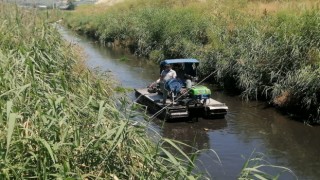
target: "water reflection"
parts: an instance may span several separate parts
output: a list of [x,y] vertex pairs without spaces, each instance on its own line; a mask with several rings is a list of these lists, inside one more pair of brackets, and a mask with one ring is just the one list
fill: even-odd
[[[199,119],[199,122],[193,123],[184,122],[166,123],[162,121],[155,121],[155,126],[163,136],[181,141],[187,144],[192,145],[198,149],[214,149],[218,154],[222,164],[218,163],[212,152],[206,150],[200,154],[197,162],[199,167],[208,171],[212,178],[219,179],[236,179],[242,167],[246,160],[254,151],[266,154],[268,162],[278,165],[287,167],[293,170],[300,179],[318,179],[320,176],[320,156],[317,155],[320,148],[320,127],[310,127],[298,122],[294,121],[271,108],[267,108],[264,103],[258,102],[245,102],[238,98],[224,95],[223,92],[218,92],[213,90],[213,98],[227,104],[229,108],[229,112],[224,119],[212,120]],[[94,68],[98,66],[102,71],[111,71],[124,87],[139,88],[147,86],[148,84],[158,78],[159,74],[158,67],[147,62],[136,58],[122,50],[103,47],[93,43],[87,39],[73,35],[63,29],[61,32],[65,38],[77,43],[83,47],[88,57],[87,66]],[[294,177],[290,175],[283,175],[280,179],[293,179]],[[191,148],[184,147],[184,152],[192,152]]]
[[170,122],[162,123],[159,121],[156,123],[160,126],[162,126],[162,135],[168,138],[177,140],[193,147],[193,148],[185,146],[182,146],[184,152],[188,153],[193,152],[196,150],[204,149],[208,149],[210,148],[208,132],[209,132],[221,129],[226,128],[228,122],[224,119],[206,120],[208,119],[199,119],[198,122]]

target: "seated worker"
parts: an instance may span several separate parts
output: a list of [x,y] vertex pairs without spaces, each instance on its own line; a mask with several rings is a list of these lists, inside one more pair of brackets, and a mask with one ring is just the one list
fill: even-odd
[[179,79],[183,84],[185,88],[190,89],[192,87],[192,83],[191,79],[194,78],[190,75],[186,74],[185,66],[182,64],[177,64],[175,67],[175,68],[177,75],[177,79]]
[[177,75],[175,71],[172,69],[170,64],[165,64],[165,69],[161,72],[160,77],[160,87],[161,91],[163,94],[163,104],[166,104],[166,100],[168,95],[168,91],[165,88],[165,83],[169,80],[175,78],[176,78]]

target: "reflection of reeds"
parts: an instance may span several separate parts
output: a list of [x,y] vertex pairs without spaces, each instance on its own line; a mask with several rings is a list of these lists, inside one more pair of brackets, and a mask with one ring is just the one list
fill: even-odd
[[[310,118],[316,121],[320,114],[319,97],[319,89],[317,75],[320,60],[319,3],[315,1],[252,1],[240,3],[232,1],[223,2],[212,0],[197,2],[199,1],[151,1],[139,0],[141,1],[126,1],[110,8],[106,7],[103,11],[96,11],[95,6],[88,6],[81,8],[76,12],[66,14],[66,23],[73,28],[97,37],[103,43],[110,42],[129,48],[138,55],[148,56],[152,60],[157,61],[167,58],[191,57],[200,59],[202,63],[200,70],[202,74],[209,74],[214,71],[216,79],[220,84],[227,84],[241,90],[244,98],[249,99],[264,98],[278,106],[297,109],[301,108],[305,115],[310,114]],[[276,104],[284,92],[291,92],[288,96],[287,101]],[[82,12],[94,12],[96,14],[83,17]],[[300,72],[304,73],[307,77],[298,77]],[[312,83],[301,82],[300,80],[305,80]],[[306,84],[304,88],[298,87]],[[254,7],[258,7],[253,11]]]
[[[127,102],[113,97],[114,85],[110,78],[93,74],[78,61],[80,53],[77,49],[63,41],[54,27],[43,20],[38,18],[36,10],[23,11],[15,6],[0,4],[0,109],[0,179],[66,179],[70,178],[79,179],[160,179],[169,177],[181,179],[197,177],[190,172],[194,166],[193,161],[180,150],[184,160],[175,157],[163,147],[152,143],[146,136],[145,125],[138,126],[129,121],[139,114],[129,108],[118,110]],[[170,140],[164,139],[159,144],[166,142],[178,149]],[[166,157],[160,155],[165,151]]]

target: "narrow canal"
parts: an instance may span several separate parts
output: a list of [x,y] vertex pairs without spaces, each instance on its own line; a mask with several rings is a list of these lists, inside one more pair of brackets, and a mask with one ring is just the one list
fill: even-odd
[[[275,165],[287,167],[294,171],[296,177],[288,173],[281,174],[280,179],[318,179],[320,176],[320,158],[319,154],[320,146],[320,127],[311,127],[295,121],[277,112],[275,109],[266,107],[262,102],[244,102],[237,97],[228,96],[221,92],[213,92],[213,98],[226,103],[229,108],[229,112],[224,119],[208,120],[199,119],[199,122],[193,123],[184,122],[164,123],[158,120],[154,121],[156,127],[164,137],[172,138],[189,144],[199,149],[213,149],[219,156],[221,164],[212,151],[203,151],[198,157],[197,165],[201,169],[207,171],[212,179],[236,179],[238,176],[246,160],[250,157],[253,152],[262,153],[266,156],[265,160]],[[64,38],[73,43],[79,44],[84,50],[87,56],[87,65],[91,68],[97,68],[103,71],[111,72],[116,79],[120,82],[122,86],[130,88],[138,88],[145,87],[151,82],[158,78],[159,73],[158,66],[144,61],[133,56],[120,49],[114,49],[103,47],[84,37],[78,36],[64,29],[59,29]],[[279,170],[266,170],[271,173],[279,172]],[[191,151],[187,147],[185,151]]]

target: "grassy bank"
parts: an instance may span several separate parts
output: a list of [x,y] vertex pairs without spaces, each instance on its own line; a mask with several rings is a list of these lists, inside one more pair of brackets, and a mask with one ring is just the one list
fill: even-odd
[[101,5],[97,6],[81,6],[74,12],[65,14],[65,23],[73,29],[99,39],[101,43],[110,43],[128,48],[134,53],[140,56],[145,56],[154,61],[159,61],[166,58],[180,58],[189,57],[201,59],[202,64],[200,72],[204,75],[214,72],[215,77],[214,81],[227,88],[235,89],[242,93],[244,99],[264,99],[276,106],[303,116],[303,120],[311,122],[319,122],[320,108],[319,100],[320,96],[319,64],[320,60],[320,18],[319,3],[315,1],[240,1],[223,1],[213,0],[201,1],[193,0],[183,1],[159,0],[150,2],[145,0],[133,1],[128,0],[110,7]]
[[183,153],[176,157],[169,153],[163,145],[177,147],[170,140],[162,139],[156,144],[147,137],[145,124],[137,123],[133,124],[131,118],[140,115],[128,108],[122,109],[120,107],[128,107],[122,99],[114,96],[114,83],[110,78],[94,74],[83,66],[80,49],[63,41],[54,26],[43,19],[39,18],[38,12],[34,9],[22,10],[15,6],[0,4],[0,123],[0,179],[160,179],[164,178],[181,179],[190,179],[198,177],[191,173],[194,163]]

